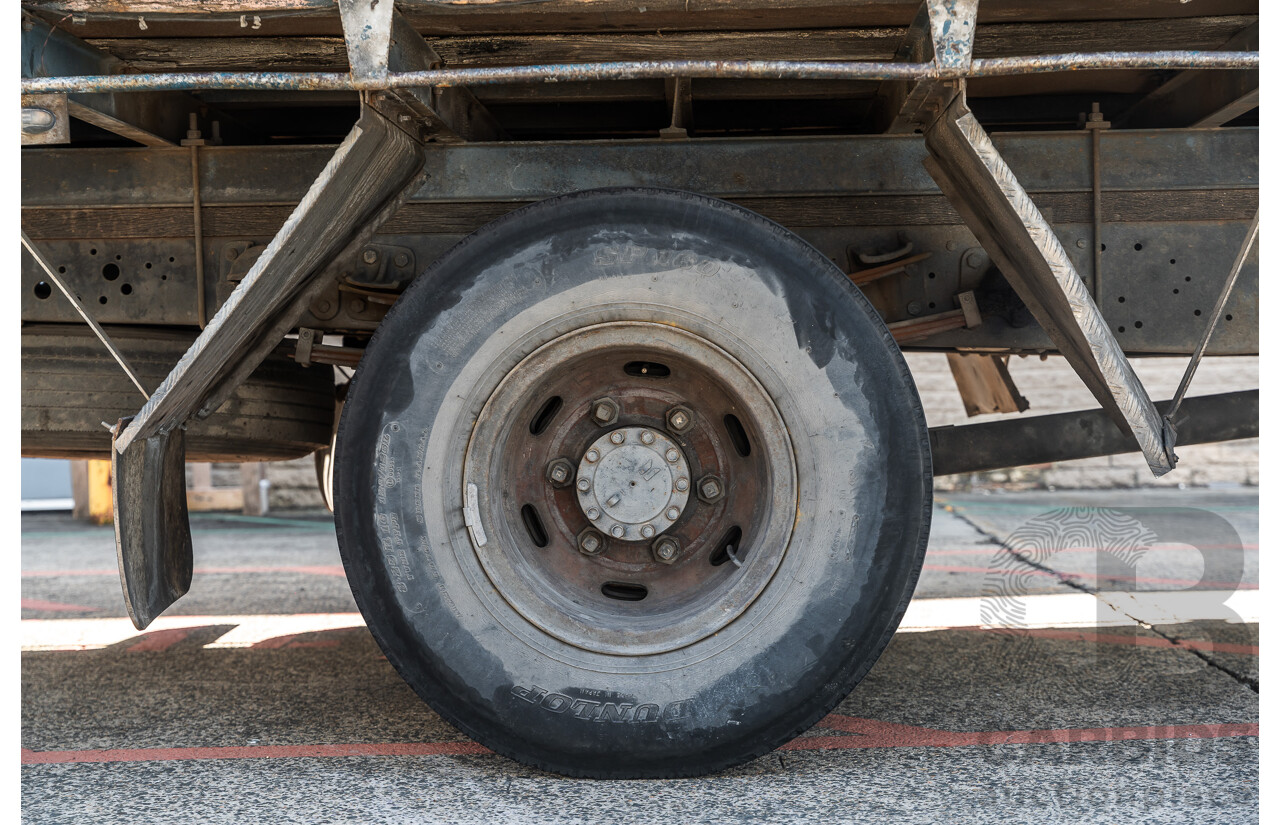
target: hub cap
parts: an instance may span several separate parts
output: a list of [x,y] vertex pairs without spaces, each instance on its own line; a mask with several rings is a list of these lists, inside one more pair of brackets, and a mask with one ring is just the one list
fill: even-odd
[[616,539],[627,540],[646,540],[662,533],[674,523],[684,511],[688,496],[690,472],[684,454],[670,438],[649,428],[625,427],[601,436],[585,452],[577,472],[579,500],[582,510],[597,529]]

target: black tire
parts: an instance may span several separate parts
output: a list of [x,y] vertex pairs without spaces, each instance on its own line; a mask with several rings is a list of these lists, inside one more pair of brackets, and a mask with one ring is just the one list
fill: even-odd
[[[87,326],[43,324],[24,327],[22,334],[21,453],[28,457],[106,459],[111,457],[111,435],[102,425],[136,413],[143,403],[142,396]],[[189,461],[266,461],[301,458],[328,444],[333,430],[334,392],[332,367],[303,368],[289,359],[284,346],[269,356],[215,413],[203,421],[191,421],[184,441]],[[157,387],[197,337],[195,332],[136,327],[107,327],[107,332],[149,391]]]
[[[811,727],[841,701],[876,661],[898,625],[920,572],[931,514],[932,486],[927,430],[915,386],[897,345],[870,303],[823,254],[781,226],[732,204],[687,192],[617,188],[563,196],[514,211],[464,239],[412,284],[376,331],[352,383],[337,438],[335,480],[337,536],[351,586],[372,633],[401,676],[441,715],[475,740],[522,763],[567,775],[604,778],[679,777],[705,774],[760,756]],[[482,471],[463,466],[473,432],[504,425],[480,414],[507,373],[542,346],[588,327],[621,321],[708,340],[744,365],[769,395],[790,434],[795,484],[785,543],[752,552],[777,552],[776,570],[736,619],[706,638],[645,655],[620,655],[565,641],[501,598],[485,570],[520,527],[481,518],[483,559],[466,523],[499,510],[524,478],[501,483],[483,510],[464,515],[464,485]],[[546,554],[576,552],[553,534]]]

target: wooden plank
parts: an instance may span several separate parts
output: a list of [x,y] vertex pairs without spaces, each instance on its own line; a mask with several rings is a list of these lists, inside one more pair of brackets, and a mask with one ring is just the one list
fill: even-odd
[[[1258,105],[1259,71],[1188,71],[1180,72],[1113,120],[1116,128],[1194,127],[1208,128],[1220,126]],[[1256,50],[1259,46],[1259,25],[1255,22],[1230,38],[1220,48],[1232,50]]]
[[[879,196],[867,195],[842,197],[734,198],[730,200],[790,227],[952,225],[963,223],[943,195]],[[186,237],[190,226],[190,210],[183,207],[59,207],[23,208],[21,221],[30,238],[42,240],[125,238]],[[1144,222],[1190,220],[1248,220],[1257,208],[1257,189],[1187,190],[1151,192],[1108,192],[1104,205],[1106,222]],[[383,234],[465,234],[504,214],[526,204],[521,202],[407,203],[380,229]],[[204,211],[205,237],[268,238],[288,219],[292,206],[207,206]],[[1052,212],[1055,223],[1091,223],[1092,198],[1088,192],[1069,193],[1032,193],[1042,210]]]
[[971,417],[979,415],[997,413],[1020,413],[1029,408],[1029,403],[1018,391],[1007,369],[1008,356],[1000,356],[987,354],[948,352],[947,359],[967,416]]
[[227,488],[210,488],[199,490],[188,490],[186,496],[188,511],[195,512],[240,511],[243,507],[243,496],[241,488],[237,487]]
[[[642,5],[629,0],[543,0],[539,2],[494,2],[490,0],[400,0],[396,6],[421,31],[431,35],[533,32],[682,31],[841,28],[909,25],[920,0],[648,0]],[[23,7],[52,22],[74,14],[86,16],[78,26],[86,37],[207,36],[342,34],[333,0],[205,0],[197,4],[186,0],[24,0]],[[1189,17],[1257,13],[1258,0],[1198,0],[1194,4],[1161,0],[1075,0],[1070,3],[1049,3],[1042,0],[984,0],[979,10],[979,22],[1081,21]],[[257,30],[240,25],[241,14],[250,22],[257,16]],[[137,16],[146,15],[148,30],[140,31]]]
[[243,514],[253,516],[262,516],[268,514],[265,499],[261,492],[261,482],[266,479],[266,465],[259,462],[245,462],[240,464],[240,471],[242,506]]
[[[625,60],[728,59],[891,60],[906,31],[905,27],[805,30],[519,35],[482,35],[434,38],[429,43],[450,68]],[[1212,49],[1256,21],[1256,16],[1225,17],[1113,21],[1104,20],[1059,24],[995,24],[979,26],[974,46],[976,58],[1124,49]],[[289,70],[340,71],[346,68],[346,51],[341,37],[257,37],[233,38],[107,38],[88,41],[140,70]]]

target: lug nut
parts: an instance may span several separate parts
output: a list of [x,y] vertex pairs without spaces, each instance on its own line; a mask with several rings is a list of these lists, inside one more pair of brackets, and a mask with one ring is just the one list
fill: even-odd
[[606,547],[606,540],[599,532],[592,528],[587,528],[580,533],[577,538],[577,545],[580,552],[588,556],[593,556],[598,555],[603,552]]
[[724,496],[724,485],[721,479],[717,476],[713,474],[704,476],[697,484],[697,495],[700,500],[708,504],[717,502]]
[[625,439],[625,434],[620,431],[616,431],[610,434],[609,439],[613,444],[622,444]]
[[683,492],[688,490],[689,486],[689,479],[682,477],[676,480],[675,484],[676,490]]
[[669,448],[665,453],[665,457],[667,461],[672,463],[676,462],[679,458],[679,452],[674,448]]
[[653,526],[645,524],[641,527],[640,532],[643,538],[652,538],[655,532]]
[[689,428],[692,422],[692,413],[688,408],[681,406],[677,406],[670,409],[667,413],[666,419],[669,428],[675,432],[683,432]]
[[671,507],[666,511],[666,515],[667,519],[671,521],[675,521],[679,517],[680,513],[679,509],[675,507]]
[[616,538],[621,538],[624,534],[624,528],[619,525],[614,525],[610,530],[610,534]]
[[617,420],[620,408],[616,401],[608,397],[595,400],[592,406],[592,416],[596,423],[602,426],[608,425],[613,423]]
[[598,451],[594,449],[590,449],[586,454],[586,461],[589,463],[593,463],[599,460],[600,455]]
[[547,469],[547,477],[554,487],[558,488],[567,486],[571,481],[573,475],[574,469],[571,463],[565,458],[557,458],[548,464]]
[[597,520],[600,516],[600,511],[596,508],[592,507],[587,510],[587,515],[589,519],[593,521]]
[[640,437],[641,442],[647,445],[655,442],[655,435],[651,432],[646,430],[641,432]]
[[577,487],[580,491],[585,492],[589,491],[591,486],[590,482],[587,478],[583,478],[578,480]]
[[670,564],[674,562],[680,553],[680,543],[673,537],[665,536],[656,540],[652,546],[652,552],[656,561],[666,564]]

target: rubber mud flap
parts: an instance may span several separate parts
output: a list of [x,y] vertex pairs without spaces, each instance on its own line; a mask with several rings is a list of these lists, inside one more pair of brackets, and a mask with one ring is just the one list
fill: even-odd
[[[466,238],[416,279],[376,331],[351,385],[337,437],[334,481],[339,544],[355,598],[376,640],[402,677],[442,716],[485,746],[527,764],[574,777],[693,777],[762,755],[815,725],[866,675],[897,627],[918,578],[927,540],[933,493],[927,432],[915,386],[893,337],[861,292],[820,252],[781,226],[727,202],[679,191],[612,188],[568,195],[516,210]],[[619,444],[667,444],[674,485],[699,480],[685,498],[652,484],[671,524],[650,543],[624,531],[667,524],[623,515],[598,541],[584,541],[603,520],[589,498],[591,446],[616,430]],[[682,431],[667,415],[684,385],[704,396],[687,404],[696,423]],[[657,540],[678,538],[676,559],[657,564]],[[664,478],[635,447],[638,479]],[[546,457],[563,454],[578,471],[554,475]],[[745,501],[751,505],[727,531],[722,516]],[[725,490],[700,486],[708,472],[724,478]]]

